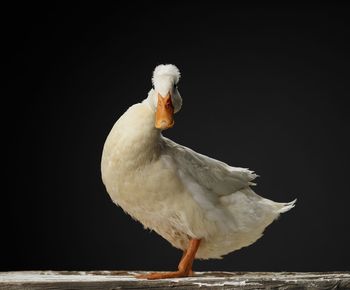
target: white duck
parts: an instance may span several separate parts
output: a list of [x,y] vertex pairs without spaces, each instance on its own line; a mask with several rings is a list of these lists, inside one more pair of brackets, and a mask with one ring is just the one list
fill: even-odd
[[288,203],[277,203],[259,196],[250,187],[256,175],[248,169],[230,166],[224,163],[200,154],[163,136],[160,132],[174,125],[173,115],[181,109],[182,101],[177,85],[181,74],[175,65],[158,65],[154,71],[152,80],[154,88],[149,91],[148,96],[143,102],[131,106],[117,121],[108,136],[104,146],[101,165],[103,181],[112,200],[135,219],[141,222],[145,227],[155,231],[177,248],[183,250],[183,256],[179,264],[178,271],[165,273],[151,273],[139,277],[150,279],[184,277],[192,274],[192,265],[194,258],[204,259],[217,258],[251,244],[261,237],[264,229],[281,214],[291,209],[296,201]]

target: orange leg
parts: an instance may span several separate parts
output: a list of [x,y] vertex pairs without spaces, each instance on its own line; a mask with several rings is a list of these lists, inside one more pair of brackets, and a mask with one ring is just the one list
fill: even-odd
[[[182,252],[184,253],[183,254],[179,263],[178,269],[180,270],[180,264],[183,263],[184,257],[186,256],[187,250],[186,250]],[[192,266],[193,264],[193,260],[192,263],[189,264],[187,268],[189,269],[189,276],[193,276]]]
[[191,239],[187,251],[185,251],[182,257],[178,266],[178,271],[172,272],[157,272],[143,275],[139,275],[135,277],[137,278],[144,279],[152,279],[150,280],[159,279],[174,278],[187,277],[191,275],[192,275],[192,266],[195,256],[200,244],[200,240],[198,239]]

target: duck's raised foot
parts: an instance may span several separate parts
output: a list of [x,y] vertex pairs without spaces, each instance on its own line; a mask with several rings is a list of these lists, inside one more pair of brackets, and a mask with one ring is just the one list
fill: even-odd
[[178,271],[174,272],[154,272],[152,273],[139,275],[135,276],[135,278],[140,279],[144,279],[153,280],[160,279],[179,278],[188,277],[193,276],[193,271]]

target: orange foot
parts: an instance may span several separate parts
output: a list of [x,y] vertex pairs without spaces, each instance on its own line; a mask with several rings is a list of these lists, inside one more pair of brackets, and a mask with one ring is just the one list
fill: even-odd
[[135,276],[136,278],[141,279],[147,279],[151,280],[160,279],[175,278],[179,278],[193,276],[192,266],[195,255],[198,249],[200,244],[200,240],[196,239],[192,239],[189,244],[189,248],[184,252],[183,257],[182,257],[178,267],[179,270],[175,272],[157,272]]
[[154,272],[152,273],[139,275],[135,276],[136,278],[140,279],[144,279],[153,280],[160,279],[179,278],[188,277],[193,275],[193,272],[191,271],[187,272],[183,271],[177,271],[175,272]]

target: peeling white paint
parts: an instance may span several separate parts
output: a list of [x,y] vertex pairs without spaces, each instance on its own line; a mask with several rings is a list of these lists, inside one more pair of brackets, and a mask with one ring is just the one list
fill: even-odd
[[[246,281],[235,282],[233,281],[225,281],[227,282],[217,283],[210,283],[194,282],[193,284],[200,286],[200,287],[205,286],[238,286],[242,286],[246,285]],[[260,283],[249,283],[249,285],[260,285]]]
[[4,283],[17,282],[21,283],[42,281],[43,282],[58,282],[56,281],[65,282],[78,282],[82,281],[87,282],[94,282],[99,281],[103,282],[108,281],[136,281],[137,279],[130,275],[99,275],[91,274],[88,272],[78,272],[78,274],[62,274],[58,272],[49,271],[41,272],[33,272],[30,271],[26,272],[10,272],[0,273],[0,282]]

